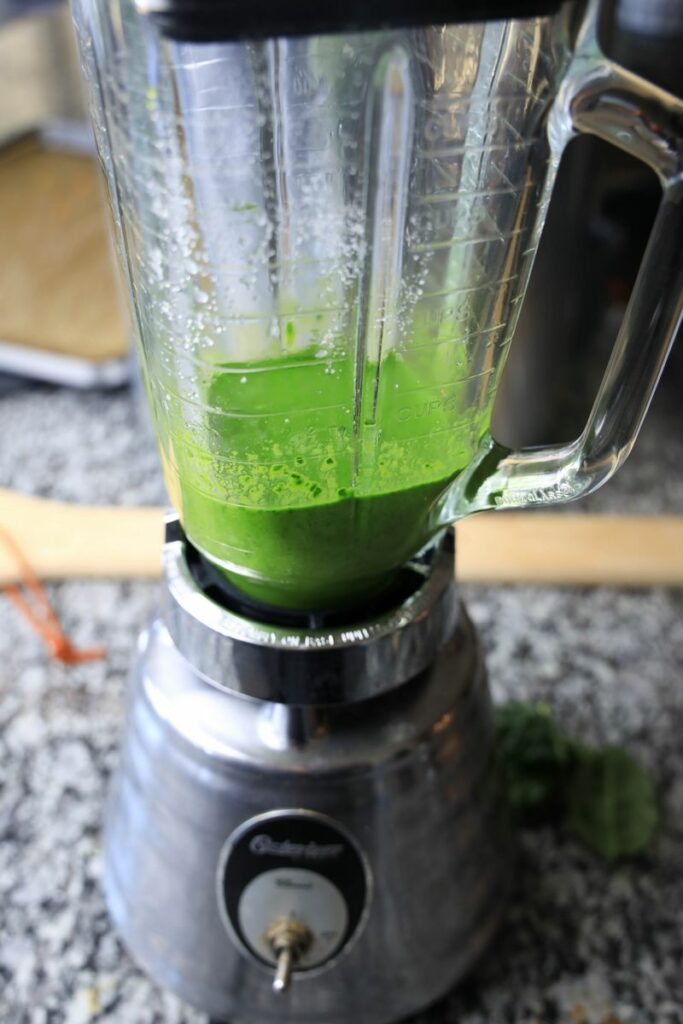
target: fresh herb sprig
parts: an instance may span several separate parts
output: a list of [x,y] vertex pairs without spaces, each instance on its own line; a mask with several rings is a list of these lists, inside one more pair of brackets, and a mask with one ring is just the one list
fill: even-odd
[[522,824],[565,823],[586,846],[610,862],[641,853],[650,844],[658,823],[657,803],[653,785],[645,770],[634,757],[620,747],[610,746],[600,749],[588,746],[565,734],[554,721],[549,706],[543,703],[509,702],[496,710],[497,749],[502,780],[513,817]]

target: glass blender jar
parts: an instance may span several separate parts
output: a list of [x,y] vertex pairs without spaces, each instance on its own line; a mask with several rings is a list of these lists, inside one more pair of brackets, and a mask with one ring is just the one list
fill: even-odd
[[[429,10],[348,14],[364,31],[345,31],[342,16],[295,4],[280,12],[269,3],[238,12],[232,4],[139,3],[128,0],[75,0],[84,64],[93,88],[97,142],[108,177],[122,258],[132,294],[141,355],[169,490],[189,539],[243,591],[271,605],[335,610],[385,589],[400,566],[451,521],[480,509],[546,504],[575,498],[607,479],[629,450],[666,355],[680,310],[679,105],[599,57],[589,28],[575,41],[572,3],[550,17],[514,17],[559,8],[553,3],[456,4],[458,24],[431,24]],[[624,327],[585,433],[572,445],[533,452],[504,452],[490,438],[491,410],[563,147],[577,131],[591,131],[649,162],[666,184],[665,200]],[[482,21],[493,12],[513,20]]]

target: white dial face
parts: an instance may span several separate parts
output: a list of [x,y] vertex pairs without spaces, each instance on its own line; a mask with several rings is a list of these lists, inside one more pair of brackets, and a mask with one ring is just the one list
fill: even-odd
[[275,957],[266,937],[266,932],[275,920],[282,918],[296,920],[306,925],[312,935],[312,942],[297,962],[297,967],[304,969],[314,967],[328,960],[342,943],[348,926],[348,912],[345,900],[337,887],[319,872],[302,868],[282,867],[266,871],[253,878],[245,888],[239,900],[238,911],[239,924],[244,938],[258,956],[275,965]]
[[354,840],[339,823],[319,813],[302,809],[281,809],[254,816],[237,828],[227,840],[222,852],[217,878],[220,909],[230,937],[246,955],[269,967],[275,966],[278,955],[291,944],[294,976],[331,967],[359,934],[368,917],[371,880],[369,869],[361,851]]

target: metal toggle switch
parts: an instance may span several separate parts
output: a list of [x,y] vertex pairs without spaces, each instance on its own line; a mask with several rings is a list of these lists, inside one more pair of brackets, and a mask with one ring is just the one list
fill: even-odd
[[265,937],[277,961],[276,972],[273,982],[273,990],[279,994],[289,989],[292,973],[299,959],[309,948],[313,940],[313,936],[309,928],[301,921],[290,918],[278,918],[267,930]]

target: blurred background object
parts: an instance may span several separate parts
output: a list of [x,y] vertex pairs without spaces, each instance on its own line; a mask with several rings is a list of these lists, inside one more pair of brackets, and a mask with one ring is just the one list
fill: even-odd
[[0,249],[0,371],[75,386],[117,386],[129,378],[128,334],[108,237],[106,205],[98,176],[93,140],[83,100],[80,70],[68,5],[0,0],[0,232],[5,243]]
[[627,67],[677,95],[683,93],[683,63],[681,59],[683,39],[683,2],[679,0],[618,0],[613,17],[610,36],[607,47],[613,57]]
[[27,0],[0,0],[0,143],[29,131],[64,127],[65,136],[81,147],[92,151],[91,135],[84,103],[79,64],[68,5],[64,3],[38,3]]

